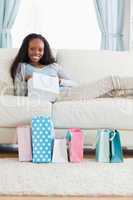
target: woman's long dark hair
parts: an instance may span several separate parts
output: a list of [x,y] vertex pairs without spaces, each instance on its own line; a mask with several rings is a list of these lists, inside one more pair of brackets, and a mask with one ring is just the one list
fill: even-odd
[[14,82],[17,70],[19,63],[29,63],[28,50],[29,42],[34,39],[39,39],[43,41],[44,45],[44,54],[40,60],[39,63],[43,65],[46,65],[51,64],[55,62],[55,59],[52,54],[49,43],[48,42],[42,35],[33,33],[28,35],[24,38],[24,39],[18,53],[13,62],[10,69],[10,73],[13,80],[13,82]]

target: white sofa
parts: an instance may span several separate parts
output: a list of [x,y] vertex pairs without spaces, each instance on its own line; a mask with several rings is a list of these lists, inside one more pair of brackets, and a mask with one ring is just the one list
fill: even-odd
[[[93,147],[95,143],[96,128],[114,128],[119,129],[121,133],[122,145],[129,148],[133,148],[133,99],[123,98],[101,98],[84,101],[62,101],[52,104],[49,102],[42,101],[41,104],[34,100],[32,100],[27,97],[17,97],[13,96],[12,81],[9,72],[10,65],[17,52],[17,49],[0,49],[0,122],[0,144],[7,144],[16,143],[16,136],[15,127],[19,124],[29,124],[33,115],[39,114],[48,115],[52,117],[55,127],[56,137],[64,137],[67,128],[74,127],[81,127],[85,135],[84,145],[85,144]],[[72,78],[80,83],[84,83],[91,82],[112,74],[129,76],[133,75],[133,52],[121,52],[101,51],[79,50],[56,50],[56,56],[57,60],[62,66],[71,76]]]

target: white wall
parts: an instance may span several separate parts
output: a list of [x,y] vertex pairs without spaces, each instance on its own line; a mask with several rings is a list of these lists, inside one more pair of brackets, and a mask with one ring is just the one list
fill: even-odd
[[34,0],[21,0],[21,6],[12,31],[13,35],[15,36],[13,42],[13,47],[18,47],[21,43],[23,38],[28,34],[32,32],[40,33],[46,37],[53,48],[64,48],[94,49],[99,49],[100,45],[100,36],[101,36],[97,21],[93,0]]
[[[101,36],[97,21],[97,20],[93,3],[93,0],[44,0],[21,0],[21,4],[19,12],[12,30],[13,40],[13,47],[19,47],[24,37],[28,34],[32,32],[40,33],[46,37],[53,48],[62,48],[91,49],[100,50],[100,44]],[[130,0],[125,0],[124,28],[123,32],[125,36],[124,37],[124,43],[127,50],[129,49],[130,24]]]

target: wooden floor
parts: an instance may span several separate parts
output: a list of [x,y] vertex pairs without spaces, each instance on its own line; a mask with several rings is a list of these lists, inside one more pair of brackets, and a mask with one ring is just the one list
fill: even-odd
[[115,197],[109,196],[111,197],[104,196],[102,197],[103,196],[99,197],[80,197],[82,196],[74,197],[69,196],[63,197],[59,196],[57,197],[39,196],[34,197],[36,196],[0,196],[0,200],[133,200],[133,197],[126,197],[118,196],[120,197]]
[[[14,195],[12,196],[6,195],[2,196],[4,195],[0,196],[0,200],[133,200],[133,195],[132,197],[130,196],[18,196]],[[1,158],[17,157],[18,156],[16,152],[9,153],[5,152],[0,153],[0,158]],[[133,151],[125,151],[124,153],[124,157],[133,158]],[[89,156],[89,157],[94,158],[94,152],[91,152]],[[89,155],[85,154],[85,158],[87,158],[88,156]]]

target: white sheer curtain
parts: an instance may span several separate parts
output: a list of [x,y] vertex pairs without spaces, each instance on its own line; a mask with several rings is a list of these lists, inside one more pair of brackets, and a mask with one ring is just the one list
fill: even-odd
[[3,48],[12,47],[12,42],[11,29],[13,25],[17,14],[19,10],[20,1],[22,0],[1,0],[0,3],[0,48]]
[[14,25],[12,32],[14,37],[13,46],[18,48],[23,38],[29,33],[33,32],[40,33],[46,37],[50,44],[54,48],[61,48],[92,49],[99,49],[100,43],[100,33],[99,28],[97,22],[93,0],[53,0],[22,0],[20,11],[16,19],[16,23]]

